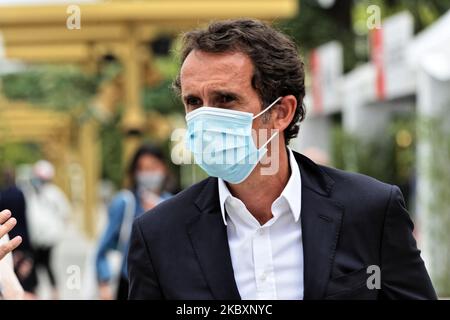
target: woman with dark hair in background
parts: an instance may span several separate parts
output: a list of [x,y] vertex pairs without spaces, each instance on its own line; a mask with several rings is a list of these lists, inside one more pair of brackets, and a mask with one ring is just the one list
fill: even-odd
[[[161,149],[153,145],[146,144],[142,146],[137,150],[130,163],[128,170],[128,177],[130,184],[130,188],[121,190],[113,199],[108,209],[108,223],[100,242],[96,258],[96,270],[99,287],[100,298],[106,300],[114,298],[114,291],[118,300],[126,300],[128,296],[127,262],[127,255],[132,224],[135,218],[141,215],[155,206],[162,201],[170,197],[171,193],[165,192],[165,187],[168,176],[168,168],[163,153]],[[119,250],[122,255],[122,260],[121,269],[117,281],[112,281],[112,276],[109,264],[107,258],[107,253],[111,250]],[[114,285],[119,285],[115,291]]]

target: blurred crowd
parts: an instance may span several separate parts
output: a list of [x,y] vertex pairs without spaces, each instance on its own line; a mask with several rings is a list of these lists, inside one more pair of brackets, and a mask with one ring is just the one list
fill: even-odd
[[[55,176],[55,168],[48,160],[38,160],[27,175],[16,176],[14,167],[4,167],[0,180],[0,297],[4,299],[41,299],[38,288],[45,275],[50,288],[50,299],[61,299],[55,274],[53,257],[55,249],[65,236],[71,222],[72,211],[69,199],[53,181]],[[166,187],[168,182],[169,168],[162,149],[154,145],[144,144],[135,153],[131,159],[124,178],[125,187],[117,192],[107,204],[107,218],[102,231],[95,245],[95,252],[91,262],[95,273],[96,298],[108,300],[113,299],[126,299],[128,294],[127,265],[126,261],[132,224],[136,218],[171,196]],[[108,254],[113,251],[119,254],[120,268],[115,268]]]

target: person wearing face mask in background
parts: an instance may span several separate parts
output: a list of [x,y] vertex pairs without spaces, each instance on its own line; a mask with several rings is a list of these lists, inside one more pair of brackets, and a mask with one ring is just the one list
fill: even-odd
[[[51,299],[56,300],[60,297],[57,288],[57,281],[52,262],[52,255],[56,247],[63,241],[71,212],[71,205],[67,197],[64,193],[57,185],[52,182],[55,176],[55,168],[49,161],[43,160],[39,160],[34,164],[30,183],[24,184],[21,186],[25,196],[27,209],[26,214],[27,222],[29,229],[29,235],[34,254],[34,264],[32,272],[37,272],[41,269],[46,272],[51,286]],[[40,280],[38,275],[38,284]]]
[[[142,146],[137,150],[130,163],[128,170],[128,178],[130,182],[130,188],[121,190],[113,199],[110,204],[108,210],[108,222],[106,228],[100,241],[96,257],[96,269],[99,292],[100,299],[105,300],[115,299],[122,300],[126,300],[128,295],[127,262],[126,264],[132,224],[134,219],[151,209],[161,202],[169,198],[171,194],[165,191],[165,186],[167,182],[168,170],[162,150],[154,145],[147,144]],[[122,256],[122,261],[120,273],[117,277],[112,276],[111,268],[107,258],[107,253],[111,250],[118,250]]]

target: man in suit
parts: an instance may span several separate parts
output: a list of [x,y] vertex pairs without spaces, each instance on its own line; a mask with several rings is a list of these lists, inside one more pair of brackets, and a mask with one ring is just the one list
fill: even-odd
[[[158,206],[136,220],[133,227],[129,258],[130,299],[434,299],[435,293],[412,234],[413,227],[399,189],[363,175],[348,173],[318,165],[287,147],[289,140],[296,136],[305,114],[303,99],[305,94],[303,65],[294,43],[283,34],[258,20],[240,19],[212,23],[204,30],[193,31],[185,34],[181,56],[182,68],[175,84],[185,105],[188,128],[187,140],[196,161],[211,177],[196,184]],[[220,154],[230,155],[230,149],[240,156],[229,161],[217,161]]]

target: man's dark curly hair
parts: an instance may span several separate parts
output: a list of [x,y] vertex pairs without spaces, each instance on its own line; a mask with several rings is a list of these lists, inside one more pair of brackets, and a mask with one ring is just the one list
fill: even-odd
[[[305,109],[303,105],[303,99],[305,95],[304,76],[304,64],[300,57],[295,43],[285,35],[263,22],[253,19],[237,19],[213,22],[205,29],[196,30],[185,33],[183,37],[181,53],[181,62],[182,64],[191,51],[196,50],[212,53],[241,52],[249,56],[253,64],[254,72],[252,79],[252,85],[259,95],[263,107],[267,106],[280,96],[293,95],[297,100],[297,107],[293,119],[283,133],[287,144],[290,139],[297,136],[299,129],[299,123],[305,118]],[[172,84],[174,88],[179,94],[182,88],[179,75]]]

